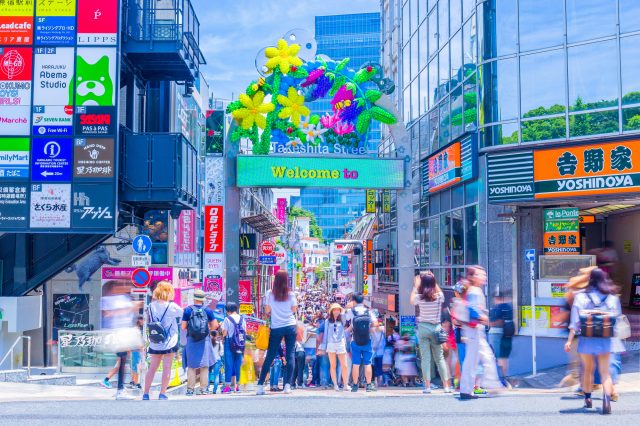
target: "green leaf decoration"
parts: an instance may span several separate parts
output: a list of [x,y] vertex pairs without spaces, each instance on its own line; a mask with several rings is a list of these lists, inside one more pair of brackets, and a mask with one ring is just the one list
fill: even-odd
[[354,80],[356,83],[361,84],[370,80],[372,76],[373,73],[368,73],[366,69],[367,68],[364,68],[360,70],[355,74]]
[[240,108],[242,108],[242,105],[240,101],[238,100],[228,104],[226,111],[228,114]]
[[344,69],[347,64],[348,63],[350,59],[348,58],[344,58],[336,67],[336,71],[339,72]]
[[295,72],[290,72],[289,75],[290,76],[294,78],[300,78],[302,79],[308,77],[308,71],[305,69],[301,67],[298,67]]
[[362,108],[366,106],[366,103],[364,99],[362,98],[357,98],[353,101],[357,102],[357,106],[360,108]]
[[368,112],[370,111],[363,111],[359,116],[356,125],[356,130],[361,134],[366,134],[368,130],[370,123],[372,115]]
[[338,76],[334,81],[331,90],[329,91],[329,95],[331,96],[335,95],[338,90],[346,83],[346,77],[344,76]]
[[355,84],[351,82],[347,82],[345,86],[349,91],[350,89],[355,97],[357,89],[357,88]]
[[316,58],[316,60],[320,62],[325,68],[327,67],[327,63],[326,62],[323,58],[323,57],[318,55]]
[[371,89],[366,91],[365,96],[366,100],[370,103],[374,103],[378,101],[382,95],[381,91]]
[[316,114],[314,114],[310,116],[309,123],[312,124],[317,125],[320,121],[320,116]]
[[373,106],[369,111],[372,118],[385,124],[391,125],[396,123],[396,117],[391,113],[378,106]]
[[332,72],[326,72],[325,75],[332,81],[334,81],[336,77],[336,75]]

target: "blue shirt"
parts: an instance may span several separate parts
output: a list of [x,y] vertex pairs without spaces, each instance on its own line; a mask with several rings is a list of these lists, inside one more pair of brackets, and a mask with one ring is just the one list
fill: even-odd
[[[190,320],[192,313],[193,315],[193,310],[194,306],[198,308],[202,308],[203,305],[196,305],[192,306],[189,306],[185,308],[182,316],[182,321],[188,322]],[[204,310],[205,313],[209,322],[211,322],[215,320],[214,311],[207,307],[205,307]]]

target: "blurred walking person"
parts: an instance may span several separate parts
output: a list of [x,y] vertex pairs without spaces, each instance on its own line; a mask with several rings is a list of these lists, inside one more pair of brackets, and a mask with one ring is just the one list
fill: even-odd
[[166,392],[170,381],[172,362],[179,348],[179,329],[177,323],[183,314],[183,309],[174,302],[175,290],[169,281],[163,280],[158,283],[153,293],[153,301],[148,305],[147,318],[147,330],[149,342],[149,352],[151,359],[149,369],[146,374],[144,388],[143,400],[149,400],[149,392],[155,375],[162,362],[161,390],[159,396],[159,400],[167,400]]
[[444,387],[444,393],[451,393],[450,377],[439,336],[442,330],[442,307],[444,303],[444,295],[437,283],[434,274],[426,270],[416,277],[413,289],[410,296],[410,303],[416,307],[417,333],[421,358],[421,367],[425,388],[423,392],[427,394],[431,392],[431,379],[432,363],[436,366]]
[[323,340],[321,346],[321,350],[327,352],[330,366],[330,374],[334,387],[335,392],[340,390],[339,384],[340,382],[336,372],[336,358],[338,359],[341,369],[342,385],[346,387],[348,380],[348,367],[346,341],[344,321],[342,314],[342,308],[339,304],[335,303],[330,306],[329,313],[329,318],[325,320],[324,327]]
[[239,393],[239,384],[245,348],[246,324],[243,318],[238,313],[238,307],[236,303],[229,301],[226,305],[226,311],[227,315],[222,325],[224,341],[225,379],[225,386],[222,391],[223,395],[234,391]]
[[494,300],[494,304],[490,311],[490,329],[488,335],[489,341],[497,360],[499,368],[500,378],[504,386],[511,389],[511,385],[507,379],[508,371],[508,360],[512,350],[512,338],[515,333],[515,325],[513,319],[513,307],[508,298],[505,294],[496,293]]
[[296,318],[297,306],[297,302],[295,294],[289,290],[288,281],[288,275],[286,271],[280,270],[275,274],[272,290],[267,293],[266,298],[265,311],[270,317],[270,331],[268,348],[264,363],[267,368],[262,368],[258,383],[256,395],[264,395],[264,384],[269,370],[268,368],[277,354],[281,342],[284,338],[285,346],[286,361],[284,379],[284,393],[291,393],[291,380],[295,359],[295,355],[294,351],[297,332],[297,322]]
[[194,395],[197,374],[199,374],[200,386],[197,391],[197,395],[204,395],[208,393],[209,376],[209,369],[215,362],[215,358],[214,351],[210,336],[210,332],[214,330],[219,326],[211,309],[204,306],[205,293],[198,288],[194,293],[194,305],[185,307],[182,318],[182,329],[187,332],[185,352],[186,356],[187,375],[188,381],[186,395],[190,396]]
[[[603,270],[597,268],[591,271],[588,285],[584,292],[575,295],[571,312],[568,338],[565,344],[565,351],[569,353],[575,335],[580,334],[577,351],[580,355],[583,369],[582,380],[582,387],[585,397],[584,408],[592,408],[592,400],[591,395],[595,365],[597,364],[603,386],[603,403],[602,414],[611,414],[610,402],[613,391],[612,381],[609,369],[612,348],[613,328],[616,319],[621,313],[620,301],[615,291],[615,287]],[[595,327],[596,323],[603,327]]]

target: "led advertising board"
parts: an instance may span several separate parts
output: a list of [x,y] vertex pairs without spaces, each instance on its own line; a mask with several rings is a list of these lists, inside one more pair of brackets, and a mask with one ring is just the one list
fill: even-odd
[[392,159],[324,157],[313,157],[305,156],[287,157],[272,155],[270,156],[238,156],[237,163],[237,186],[242,187],[281,187],[285,188],[308,187],[341,188],[379,189],[399,189],[404,187],[404,161],[399,159]]

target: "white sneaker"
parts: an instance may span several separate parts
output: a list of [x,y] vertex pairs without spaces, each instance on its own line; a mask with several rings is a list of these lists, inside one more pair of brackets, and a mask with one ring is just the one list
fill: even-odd
[[265,385],[257,385],[256,395],[265,395],[264,386]]
[[423,389],[422,393],[425,394],[430,394],[432,393],[432,389],[431,387],[427,387]]
[[291,392],[291,386],[290,384],[286,384],[284,387],[284,393],[286,394],[290,394]]
[[125,389],[119,389],[116,394],[115,399],[118,400],[132,400],[137,398],[132,395],[128,394]]
[[339,386],[334,386],[334,390],[337,392],[341,391],[340,390]]

